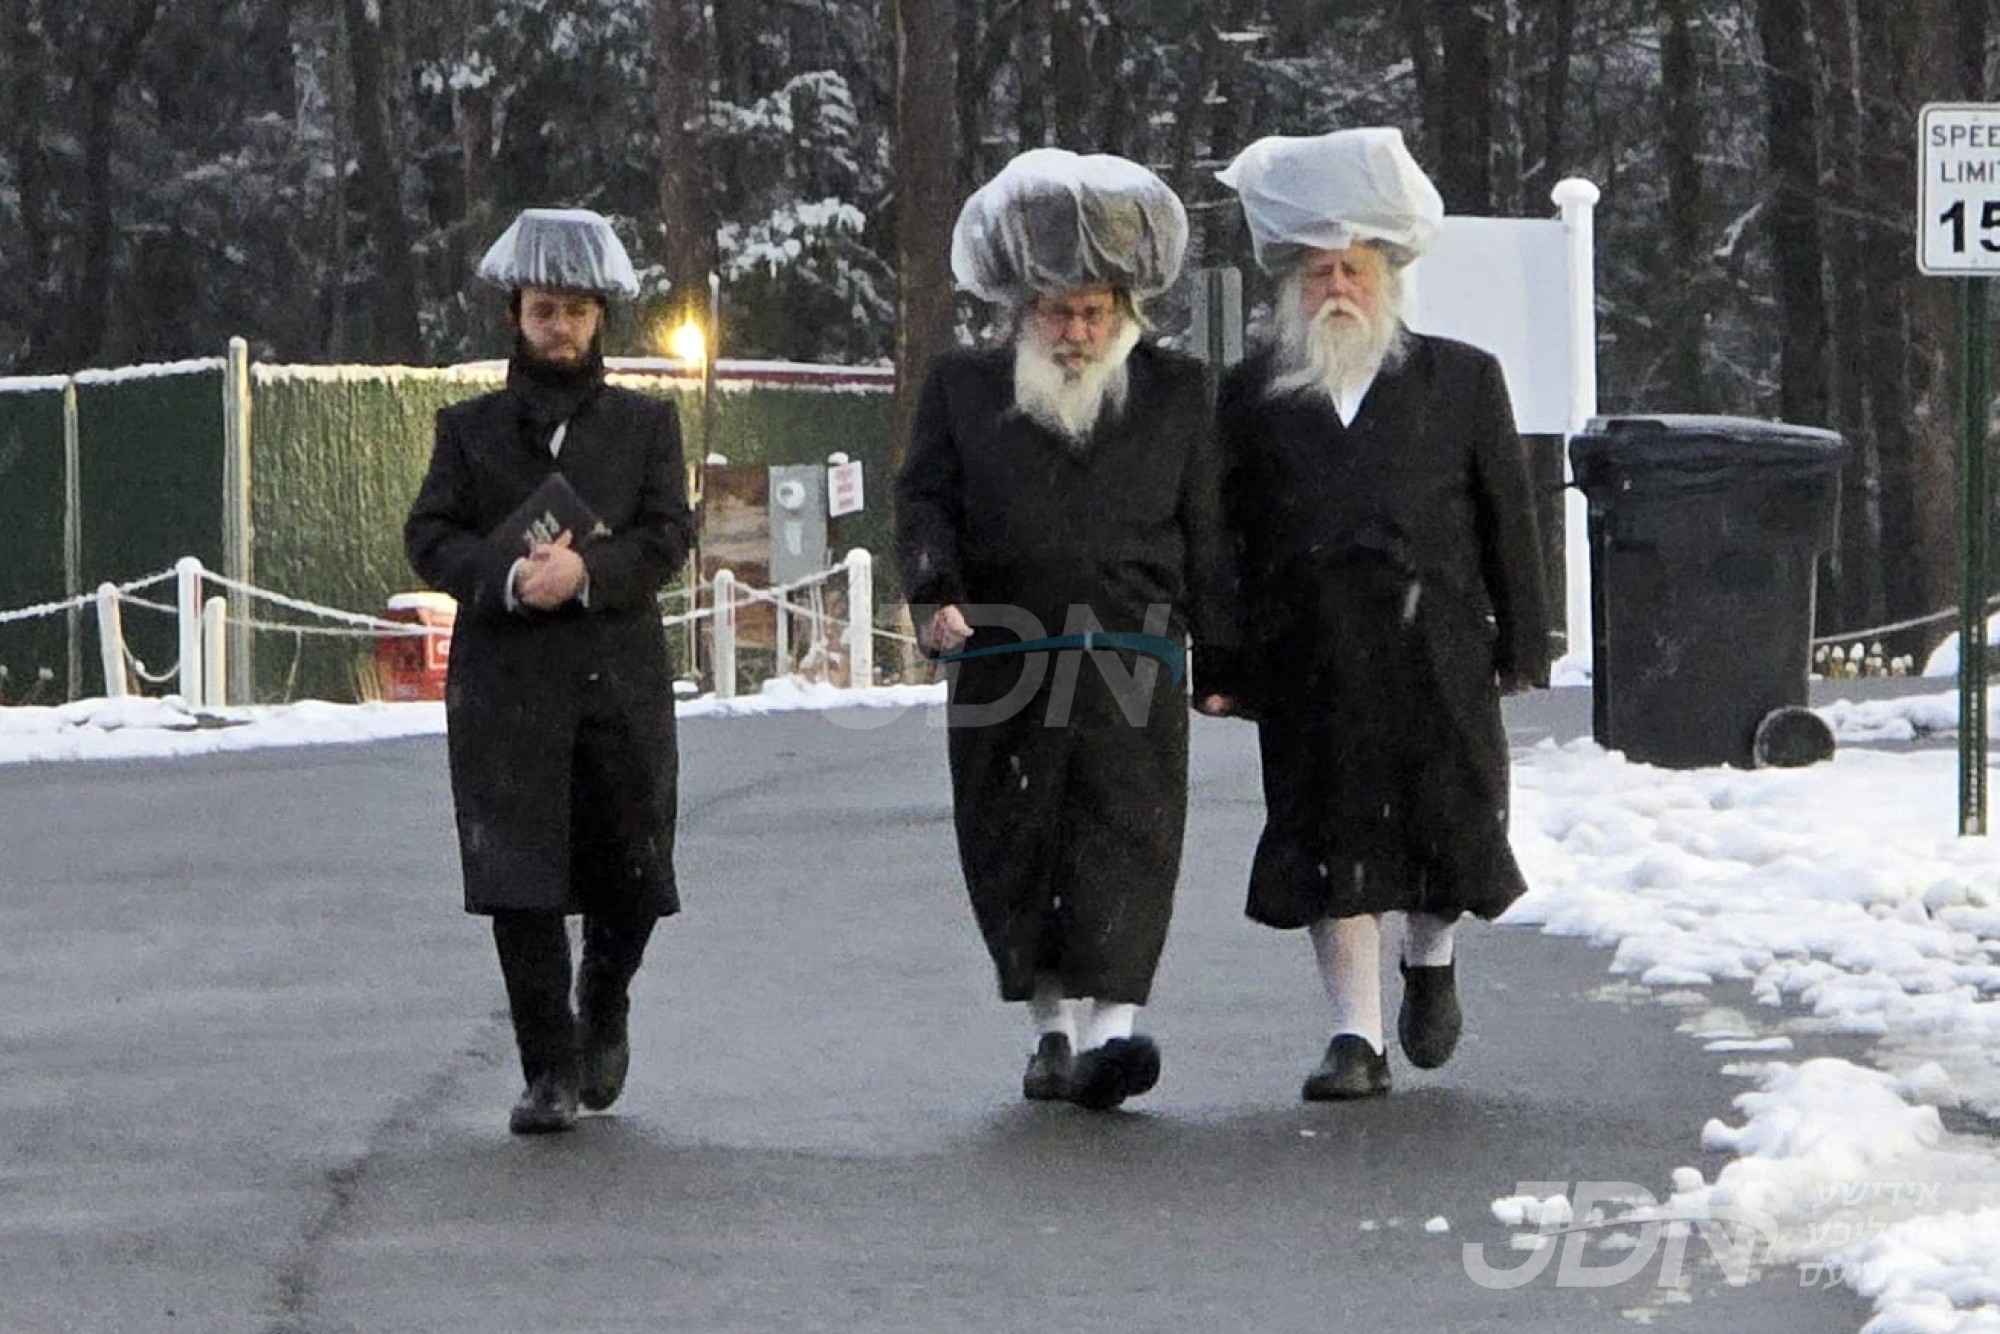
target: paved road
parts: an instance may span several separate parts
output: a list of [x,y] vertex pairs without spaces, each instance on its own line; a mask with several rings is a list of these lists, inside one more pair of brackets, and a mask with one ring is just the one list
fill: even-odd
[[1195,800],[1183,897],[1149,1020],[1167,1055],[1157,1094],[1114,1116],[1017,1101],[1025,1022],[997,1001],[956,880],[934,713],[701,720],[684,727],[683,917],[665,926],[636,996],[634,1078],[622,1103],[572,1135],[524,1142],[503,1131],[517,1082],[484,925],[459,913],[441,742],[430,740],[153,763],[0,768],[0,1330],[10,1334],[386,1334],[473,1331],[1176,1331],[1485,1330],[1503,1325],[1562,1334],[1634,1328],[1781,1334],[1859,1329],[1867,1314],[1849,1293],[1801,1289],[1794,1269],[1731,1288],[1712,1265],[1691,1262],[1687,1289],[1557,1287],[1553,1273],[1510,1292],[1470,1281],[1460,1247],[1479,1242],[1495,1267],[1519,1261],[1487,1205],[1522,1181],[1626,1180],[1657,1189],[1684,1163],[1714,1171],[1697,1133],[1742,1087],[1659,1006],[1602,1001],[1609,953],[1516,930],[1480,927],[1465,936],[1470,1032],[1458,1060],[1437,1073],[1398,1067],[1394,1097],[1353,1107],[1303,1106],[1296,1086],[1323,1044],[1322,1006],[1304,942],[1246,924],[1240,890],[1259,811],[1249,729],[1197,720]]

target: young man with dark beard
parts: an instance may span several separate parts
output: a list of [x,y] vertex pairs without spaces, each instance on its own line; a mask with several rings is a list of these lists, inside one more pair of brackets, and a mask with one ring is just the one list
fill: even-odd
[[1451,1057],[1463,1024],[1455,983],[1454,924],[1464,912],[1494,918],[1526,888],[1507,841],[1509,760],[1499,696],[1547,682],[1547,624],[1532,492],[1499,363],[1462,342],[1411,333],[1401,321],[1402,272],[1443,222],[1441,201],[1392,128],[1253,143],[1220,178],[1240,194],[1261,266],[1278,278],[1270,344],[1227,375],[1217,404],[1229,522],[1239,558],[1246,646],[1216,681],[1259,725],[1267,820],[1253,864],[1247,913],[1266,926],[1308,930],[1333,1009],[1331,1043],[1302,1090],[1308,1100],[1372,1097],[1390,1089],[1379,972],[1379,916],[1402,914],[1400,1044],[1412,1066],[1434,1068]]
[[[1013,313],[1009,345],[947,353],[930,366],[897,485],[897,552],[905,590],[929,651],[952,657],[948,752],[961,868],[1004,1001],[1025,1002],[1039,1040],[1023,1078],[1024,1096],[1108,1109],[1153,1088],[1161,1070],[1157,1045],[1134,1029],[1165,940],[1179,868],[1186,806],[1188,699],[1180,654],[1191,635],[1197,667],[1234,637],[1230,590],[1203,368],[1144,340],[1139,301],[1171,287],[1184,254],[1187,221],[1179,200],[1150,172],[1122,159],[1042,149],[1020,156],[966,204],[954,237],[954,272],[963,286]],[[1051,637],[1081,645],[1086,634],[1118,647],[1035,646]]]
[[[620,1095],[628,1068],[628,990],[657,920],[679,908],[673,863],[677,770],[672,681],[655,599],[681,567],[691,540],[678,422],[670,403],[606,385],[601,343],[608,296],[638,291],[629,258],[604,218],[582,210],[529,210],[522,214],[481,261],[480,276],[510,291],[509,323],[516,335],[505,388],[439,411],[432,461],[404,529],[409,562],[422,578],[459,600],[446,697],[449,759],[468,912],[490,916],[526,1086],[510,1115],[510,1130],[525,1135],[570,1129],[582,1105],[603,1110]],[[565,915],[583,915],[582,960],[573,980]],[[525,516],[535,535],[525,540],[514,522],[531,499],[555,495]],[[543,489],[559,476],[572,494]]]

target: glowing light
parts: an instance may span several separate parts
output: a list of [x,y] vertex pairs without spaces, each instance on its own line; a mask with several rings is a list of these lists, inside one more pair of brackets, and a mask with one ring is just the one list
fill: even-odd
[[706,341],[702,328],[692,320],[688,320],[672,330],[668,337],[668,347],[673,356],[690,365],[700,365],[705,363],[706,353]]

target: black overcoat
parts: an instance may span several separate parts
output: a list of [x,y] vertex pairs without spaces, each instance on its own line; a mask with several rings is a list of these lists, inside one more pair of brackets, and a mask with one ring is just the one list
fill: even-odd
[[[633,391],[599,386],[570,420],[558,461],[548,451],[551,426],[535,418],[526,399],[511,387],[439,411],[433,456],[405,528],[407,557],[420,577],[458,600],[447,687],[448,746],[468,912],[520,909],[667,916],[679,907],[673,864],[677,767],[672,684],[656,596],[683,564],[691,536],[677,416],[672,405]],[[611,531],[580,548],[588,576],[588,607],[573,603],[554,611],[506,610],[505,589],[517,552],[487,536],[558,469]],[[587,730],[591,763],[578,764],[579,733]]]
[[[1141,342],[1130,354],[1128,403],[1083,442],[1073,442],[1031,420],[1014,405],[1012,348],[948,352],[930,367],[897,485],[897,549],[904,587],[920,626],[938,604],[966,606],[975,629],[968,651],[1087,629],[1152,634],[1196,650],[1233,639],[1233,613],[1212,428],[1202,367],[1190,359]],[[1039,971],[1057,974],[1073,995],[1145,1002],[1170,918],[1186,818],[1187,681],[1139,652],[1067,651],[970,659],[952,668],[948,745],[958,846],[965,881],[1005,999],[1027,999]]]
[[1349,427],[1322,395],[1269,395],[1270,354],[1240,363],[1224,380],[1218,406],[1227,506],[1243,587],[1244,651],[1230,659],[1224,684],[1258,716],[1267,819],[1252,868],[1248,914],[1268,926],[1298,927],[1322,918],[1411,908],[1441,915],[1497,915],[1526,888],[1506,839],[1510,773],[1497,678],[1545,684],[1548,667],[1547,616],[1532,489],[1499,365],[1489,354],[1455,341],[1411,334],[1405,361],[1378,376]]

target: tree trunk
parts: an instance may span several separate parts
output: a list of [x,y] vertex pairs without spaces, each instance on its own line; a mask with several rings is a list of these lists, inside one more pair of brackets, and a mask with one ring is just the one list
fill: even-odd
[[1087,117],[1092,101],[1102,93],[1092,87],[1085,27],[1084,0],[1054,0],[1049,15],[1050,68],[1053,93],[1055,144],[1073,151],[1094,152],[1097,146],[1087,133]]
[[1661,146],[1667,186],[1665,269],[1675,280],[1660,290],[1668,302],[1665,360],[1666,398],[1675,411],[1700,412],[1710,410],[1705,378],[1706,319],[1712,287],[1707,280],[1708,261],[1703,246],[1703,187],[1699,153],[1702,145],[1701,92],[1688,0],[1661,0]]
[[956,194],[967,197],[989,174],[981,132],[983,113],[991,96],[992,76],[990,46],[998,45],[990,26],[983,22],[980,9],[969,2],[957,5],[954,18],[955,48],[969,75],[956,80],[954,101],[960,152]]
[[[1126,36],[1122,20],[1115,11],[1105,25],[1097,30],[1091,49],[1091,79],[1100,103],[1101,129],[1096,145],[1099,151],[1129,156],[1138,151],[1135,142],[1136,110],[1150,104],[1150,89],[1144,85],[1138,71],[1126,70]],[[1119,95],[1105,97],[1104,90],[1118,90]]]
[[1444,117],[1436,43],[1430,27],[1428,0],[1398,0],[1397,16],[1412,63],[1412,75],[1420,119],[1428,142],[1434,150],[1439,143]]
[[1546,203],[1554,185],[1568,174],[1567,116],[1571,67],[1575,38],[1576,0],[1553,0],[1549,7],[1550,32],[1545,43],[1548,63],[1542,99],[1542,141],[1538,167],[1528,174],[1523,193],[1530,203]]
[[901,461],[925,373],[932,358],[952,345],[954,305],[949,243],[958,203],[954,190],[953,119],[938,110],[950,104],[955,78],[953,48],[954,0],[892,0],[897,47],[896,74],[896,136],[893,150],[897,196],[896,229],[899,318],[896,359],[897,373],[893,437],[897,460]]
[[392,144],[393,106],[388,51],[393,38],[383,19],[383,8],[366,0],[345,0],[349,51],[354,91],[354,121],[358,144],[358,179],[376,257],[375,338],[370,353],[377,358],[416,364],[425,360],[418,313],[419,285],[411,249],[409,224],[403,208],[397,159]]
[[1458,2],[1440,5],[1440,29],[1442,49],[1440,119],[1437,125],[1438,185],[1447,213],[1476,216],[1491,215],[1495,198],[1492,163],[1494,136],[1494,23],[1490,8]]
[[1822,161],[1823,196],[1848,205],[1827,213],[1832,423],[1848,441],[1850,453],[1842,471],[1840,529],[1828,607],[1829,629],[1862,627],[1883,622],[1879,535],[1880,515],[1876,502],[1877,450],[1866,420],[1866,340],[1874,292],[1863,276],[1861,238],[1855,205],[1863,196],[1859,56],[1855,40],[1853,0],[1813,0],[1812,24],[1823,63],[1828,150]]
[[1051,0],[1019,0],[1015,55],[1015,65],[1019,86],[1018,123],[1018,148],[1024,150],[1048,145],[1049,127],[1047,105],[1049,55],[1047,45],[1051,14]]
[[6,145],[14,159],[19,192],[19,211],[23,251],[16,281],[21,287],[21,312],[28,325],[20,370],[63,370],[52,356],[58,352],[52,322],[62,306],[54,297],[51,269],[52,229],[49,214],[51,179],[44,142],[43,113],[49,102],[41,71],[50,65],[49,48],[32,19],[41,6],[34,0],[21,0],[0,12],[0,52],[9,70],[4,101]]
[[661,158],[658,189],[664,266],[674,324],[692,318],[706,330],[708,322],[708,276],[717,265],[715,216],[707,187],[708,164],[696,129],[711,83],[702,0],[655,0],[654,19],[656,81],[655,98]]
[[1771,204],[1769,218],[1773,273],[1780,320],[1779,414],[1789,422],[1821,426],[1829,420],[1826,351],[1827,325],[1817,193],[1819,170],[1810,45],[1805,0],[1758,0],[1758,24],[1765,60],[1766,122]]

